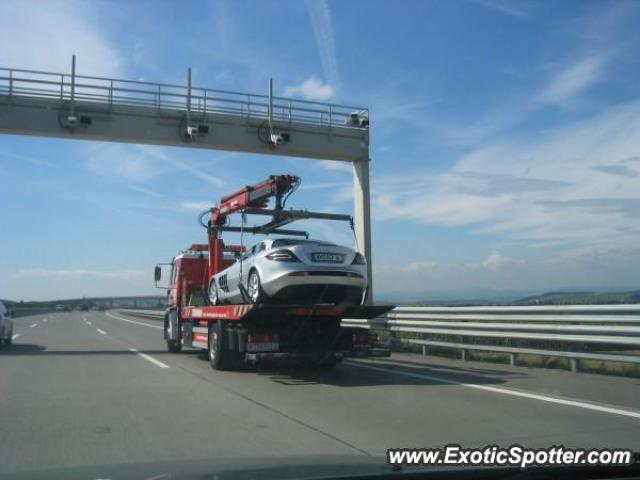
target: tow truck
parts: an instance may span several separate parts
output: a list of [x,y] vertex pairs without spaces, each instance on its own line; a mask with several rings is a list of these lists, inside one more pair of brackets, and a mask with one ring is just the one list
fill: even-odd
[[[257,184],[246,186],[231,194],[221,198],[218,204],[200,214],[199,222],[207,231],[207,244],[193,244],[181,252],[169,263],[155,265],[154,275],[156,286],[162,278],[162,265],[169,265],[171,269],[167,295],[168,300],[164,318],[164,337],[169,352],[178,353],[185,347],[205,350],[212,367],[217,370],[233,370],[263,362],[295,361],[304,365],[330,369],[347,357],[384,357],[390,355],[390,350],[379,345],[377,336],[367,329],[341,326],[342,318],[371,319],[392,310],[392,306],[317,304],[252,304],[245,293],[246,303],[230,305],[209,305],[207,292],[210,279],[236,261],[241,261],[241,256],[246,250],[242,242],[244,234],[294,236],[309,237],[306,231],[281,228],[297,220],[314,219],[348,221],[353,226],[352,217],[345,215],[304,210],[285,209],[287,199],[300,185],[302,179],[293,175],[274,175]],[[241,245],[225,244],[221,236],[226,232],[241,233]],[[270,217],[263,225],[246,226],[246,215],[260,215]],[[240,213],[242,220],[241,225],[229,225],[229,216]],[[275,197],[275,207],[267,208],[270,198]]]

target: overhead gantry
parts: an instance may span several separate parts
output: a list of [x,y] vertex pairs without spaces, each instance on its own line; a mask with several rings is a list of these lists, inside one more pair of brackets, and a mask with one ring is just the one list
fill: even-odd
[[189,68],[186,85],[165,84],[77,75],[73,56],[71,73],[57,73],[7,68],[0,68],[0,132],[14,134],[211,149],[347,162],[353,165],[354,219],[357,246],[368,260],[369,291],[368,302],[372,299],[370,200],[369,171],[369,112],[366,108],[317,102],[274,96],[271,80],[266,95],[193,87]]

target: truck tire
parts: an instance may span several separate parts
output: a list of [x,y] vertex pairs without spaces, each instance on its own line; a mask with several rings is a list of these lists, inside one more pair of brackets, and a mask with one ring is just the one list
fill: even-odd
[[209,340],[208,355],[210,363],[213,369],[218,370],[231,370],[235,368],[238,357],[237,352],[230,351],[224,340],[225,336],[225,324],[221,321],[216,321],[211,324],[209,328]]
[[323,371],[330,371],[334,369],[337,366],[341,364],[342,360],[340,359],[333,358],[333,359],[323,362],[318,365],[318,368]]
[[[180,323],[175,310],[170,310],[165,317],[164,328],[164,335],[166,340],[167,346],[167,350],[171,353],[178,353],[181,351],[180,328]],[[176,329],[178,338],[173,338],[176,334],[173,329]]]

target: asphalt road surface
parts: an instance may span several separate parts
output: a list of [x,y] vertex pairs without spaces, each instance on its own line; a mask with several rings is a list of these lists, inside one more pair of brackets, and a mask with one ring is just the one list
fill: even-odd
[[166,353],[160,323],[119,313],[71,312],[15,319],[14,345],[0,350],[0,474],[41,471],[58,468],[200,459],[215,461],[224,459],[283,458],[342,455],[366,457],[383,456],[389,447],[440,447],[451,442],[470,447],[496,444],[504,447],[517,443],[527,446],[616,447],[640,449],[640,380],[636,379],[469,362],[406,354],[373,361],[349,360],[330,373],[270,368],[239,372],[216,372],[197,352]]

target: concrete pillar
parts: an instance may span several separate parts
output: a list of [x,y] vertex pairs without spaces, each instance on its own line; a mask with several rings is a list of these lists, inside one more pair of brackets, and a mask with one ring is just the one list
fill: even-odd
[[353,162],[354,207],[354,219],[355,235],[358,249],[365,257],[367,261],[368,290],[365,304],[373,304],[373,285],[372,266],[373,262],[371,248],[371,229],[370,204],[369,159],[360,161]]

